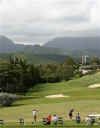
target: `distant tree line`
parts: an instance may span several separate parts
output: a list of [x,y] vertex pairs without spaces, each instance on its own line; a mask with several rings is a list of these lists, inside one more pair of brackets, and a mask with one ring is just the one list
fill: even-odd
[[67,80],[65,81],[72,79],[73,77],[77,77],[81,75],[78,69],[79,69],[79,64],[78,64],[75,62],[74,62],[72,58],[68,58],[65,62],[64,64],[60,64],[52,63],[41,66],[41,64],[39,68],[41,78],[43,82],[51,82],[51,83],[55,82],[59,82],[63,80]]
[[28,91],[28,89],[34,87],[36,84],[41,83],[51,82],[51,83],[55,82],[59,82],[63,80],[68,80],[72,79],[76,77],[80,77],[81,75],[79,71],[78,72],[79,65],[80,64],[78,64],[71,59],[73,58],[68,58],[64,64],[60,64],[52,63],[44,65],[41,65],[35,66],[32,64],[28,64],[26,60],[24,58],[15,56],[13,57],[11,56],[6,62],[0,61],[0,90],[1,92],[16,93],[24,93]]

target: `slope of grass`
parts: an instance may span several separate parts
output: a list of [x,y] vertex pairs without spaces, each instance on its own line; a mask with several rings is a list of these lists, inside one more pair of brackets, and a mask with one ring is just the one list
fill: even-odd
[[[58,83],[51,84],[51,83],[44,84],[40,84],[35,87],[32,89],[30,89],[26,96],[23,96],[23,99],[18,101],[14,103],[12,107],[8,107],[0,108],[0,120],[1,118],[9,122],[13,122],[18,120],[19,118],[23,118],[26,120],[24,121],[30,122],[33,120],[32,113],[32,109],[36,108],[39,110],[38,114],[38,118],[39,120],[43,117],[47,116],[49,114],[57,114],[57,116],[61,116],[65,119],[68,119],[68,113],[71,108],[73,108],[75,109],[74,116],[75,116],[77,111],[79,111],[81,115],[82,119],[84,119],[87,114],[96,113],[100,113],[100,88],[90,89],[88,87],[89,85],[97,83],[100,83],[100,73],[97,73],[93,75],[88,75],[83,77],[79,79],[73,80],[66,82],[65,81]],[[69,98],[58,98],[50,99],[44,97],[48,95],[53,95],[56,94],[64,94],[65,96],[69,96]]]
[[87,94],[88,97],[91,94],[93,94],[94,97],[96,93],[96,95],[99,94],[99,90],[98,88],[92,89],[88,89],[88,86],[96,83],[100,83],[100,73],[97,73],[93,75],[88,75],[81,78],[75,80],[71,80],[67,82],[64,81],[59,83],[55,83],[39,84],[32,89],[31,88],[27,94],[29,96],[44,97],[42,96],[57,94],[62,94],[75,96],[73,95],[77,96],[87,96],[82,94]]

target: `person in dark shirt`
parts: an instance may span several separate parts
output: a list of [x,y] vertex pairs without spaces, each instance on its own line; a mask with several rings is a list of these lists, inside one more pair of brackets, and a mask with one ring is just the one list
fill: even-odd
[[71,109],[69,113],[69,117],[72,121],[74,109]]
[[79,111],[76,116],[76,123],[80,123],[81,121],[81,120],[80,116]]

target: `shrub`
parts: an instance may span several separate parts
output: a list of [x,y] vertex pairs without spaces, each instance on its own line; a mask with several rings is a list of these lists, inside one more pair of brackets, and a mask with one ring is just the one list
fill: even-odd
[[0,106],[10,106],[16,99],[16,95],[11,94],[7,93],[0,93]]

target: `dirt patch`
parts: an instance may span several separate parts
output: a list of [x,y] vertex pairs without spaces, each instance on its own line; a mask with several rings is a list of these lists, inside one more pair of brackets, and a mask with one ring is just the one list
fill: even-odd
[[47,98],[61,98],[65,97],[68,98],[70,96],[65,96],[62,94],[58,94],[54,95],[44,96]]
[[100,84],[96,84],[88,86],[88,88],[99,88],[100,86]]

